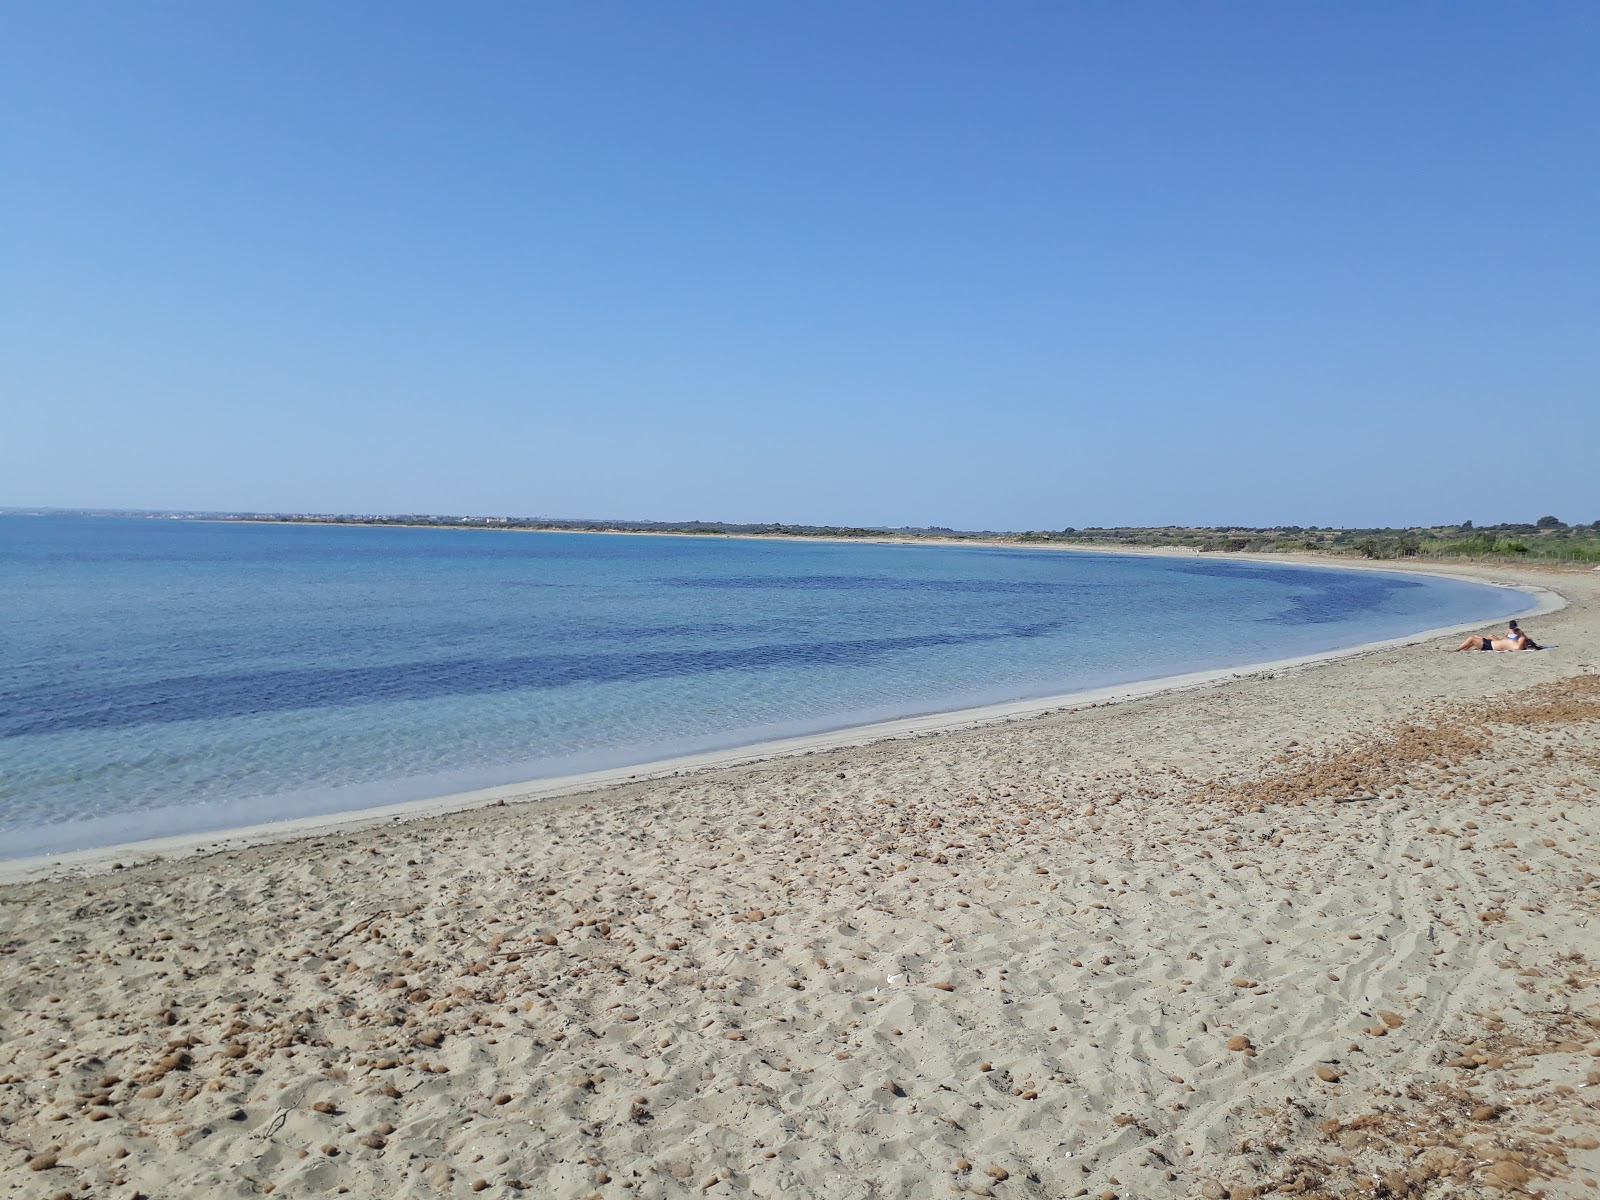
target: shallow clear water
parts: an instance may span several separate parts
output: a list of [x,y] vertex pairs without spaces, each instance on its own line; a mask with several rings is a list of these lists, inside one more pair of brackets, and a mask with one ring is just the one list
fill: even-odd
[[1013,549],[48,517],[0,518],[0,858],[322,813],[654,759],[888,718],[1283,658],[1528,610],[1532,601],[1519,591],[1431,578],[1250,563]]

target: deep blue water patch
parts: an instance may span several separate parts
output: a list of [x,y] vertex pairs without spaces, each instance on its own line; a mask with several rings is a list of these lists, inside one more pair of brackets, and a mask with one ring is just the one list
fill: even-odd
[[589,684],[657,680],[703,673],[797,666],[866,666],[894,652],[963,645],[1003,637],[1043,637],[1052,627],[1037,625],[995,633],[959,635],[931,634],[907,637],[761,645],[741,648],[512,656],[503,658],[401,663],[370,667],[257,671],[253,673],[181,676],[90,690],[62,687],[0,695],[0,738],[73,730],[108,729],[246,716],[275,711],[353,706],[386,701],[421,700]]

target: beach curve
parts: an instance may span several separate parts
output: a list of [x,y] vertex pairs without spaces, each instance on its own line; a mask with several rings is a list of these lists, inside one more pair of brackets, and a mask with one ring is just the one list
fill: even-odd
[[991,1196],[1343,1194],[1391,1177],[1418,1195],[1471,1195],[1513,1181],[1565,1195],[1597,1175],[1595,1116],[1584,1089],[1597,1044],[1592,965],[1594,758],[1600,751],[1600,580],[1519,570],[1496,576],[1561,592],[1533,632],[1562,649],[1537,655],[1449,655],[1436,638],[1129,700],[654,779],[544,801],[336,831],[88,876],[13,884],[0,893],[8,965],[0,1104],[9,1134],[0,1161],[24,1197],[124,1186],[189,1196],[231,1189],[467,1196],[492,1188],[559,1196],[928,1194],[951,1186]]

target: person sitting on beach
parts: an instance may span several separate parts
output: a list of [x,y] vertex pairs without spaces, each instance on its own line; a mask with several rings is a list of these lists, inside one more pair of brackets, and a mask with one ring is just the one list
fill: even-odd
[[1519,641],[1523,643],[1518,649],[1541,649],[1519,626],[1518,622],[1514,619],[1509,622],[1506,638],[1510,640]]
[[1479,650],[1511,651],[1537,648],[1525,634],[1517,631],[1518,637],[1495,637],[1476,635],[1469,636],[1455,649],[1456,651]]

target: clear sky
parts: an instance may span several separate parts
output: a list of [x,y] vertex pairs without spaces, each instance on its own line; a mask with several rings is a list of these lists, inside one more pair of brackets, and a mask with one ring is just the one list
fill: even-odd
[[1397,524],[1600,517],[1600,4],[1431,1],[1318,3],[878,2],[489,3],[8,0],[0,15],[0,505],[457,513],[1042,528],[1104,524]]

